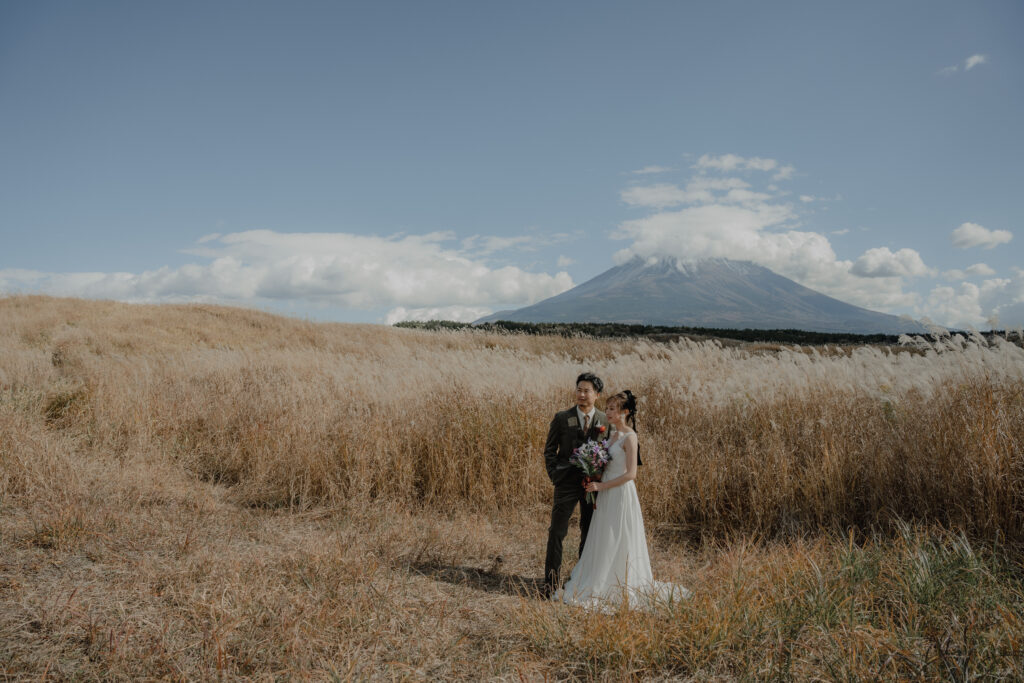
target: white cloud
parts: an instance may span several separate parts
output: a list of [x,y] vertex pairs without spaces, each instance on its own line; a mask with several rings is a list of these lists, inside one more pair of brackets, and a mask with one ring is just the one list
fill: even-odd
[[[684,188],[665,184],[644,188],[632,187],[623,192],[623,199],[654,210],[647,216],[623,222],[613,237],[633,242],[615,255],[619,264],[633,257],[649,258],[674,257],[685,263],[707,258],[726,258],[756,262],[813,289],[860,306],[896,313],[908,312],[920,304],[920,295],[904,290],[905,279],[931,273],[917,252],[906,248],[894,253],[888,250],[865,252],[855,270],[854,261],[839,259],[825,234],[801,229],[797,208],[784,200],[786,195],[770,182],[763,193],[738,178],[709,177],[703,172],[782,171],[787,176],[794,171],[772,159],[748,158],[729,154],[721,156],[702,155],[693,168],[698,172]],[[836,232],[844,235],[848,228]]]
[[779,181],[780,180],[787,180],[791,178],[795,171],[795,167],[787,165],[780,167],[776,173],[772,176],[773,180]]
[[1024,328],[1024,301],[1016,303],[1004,305],[994,312],[990,318],[990,323],[994,328],[1019,330]]
[[446,320],[460,322],[472,322],[493,312],[491,308],[456,306],[444,306],[442,307],[435,307],[408,309],[400,307],[390,310],[385,317],[385,321],[389,326],[398,322],[411,321]]
[[[731,203],[744,203],[754,199],[756,193],[748,193],[749,184],[738,178],[709,178],[700,176],[693,179],[683,189],[676,185],[664,183],[654,185],[629,187],[621,192],[622,200],[632,206],[656,208],[664,208],[686,204],[711,202],[715,200],[714,192],[728,192],[724,200]],[[756,195],[767,198],[769,195]]]
[[878,310],[906,311],[917,303],[917,295],[903,291],[901,277],[859,277],[851,272],[852,262],[838,259],[827,238],[819,233],[784,228],[797,217],[789,205],[766,202],[757,205],[740,206],[717,203],[685,208],[678,211],[664,211],[623,223],[617,237],[634,240],[632,244],[616,254],[616,261],[622,263],[636,255],[642,258],[675,257],[686,263],[705,258],[725,258],[755,262],[813,289],[854,304]]
[[792,165],[781,166],[773,159],[754,157],[745,158],[734,154],[727,154],[719,156],[705,155],[701,156],[693,167],[702,171],[710,170],[722,172],[745,171],[759,171],[766,172],[775,171],[771,178],[776,181],[790,179],[796,170]]
[[969,57],[965,60],[964,70],[968,71],[979,65],[987,62],[987,56],[982,54],[976,54]]
[[980,295],[980,288],[973,283],[963,282],[957,289],[947,286],[937,286],[930,292],[924,305],[924,309],[928,312],[928,317],[950,327],[962,328],[981,324],[985,318],[979,301]]
[[675,185],[663,183],[649,186],[638,186],[627,188],[620,193],[623,201],[632,206],[662,208],[695,202],[701,200],[710,200],[712,196],[708,191],[704,190],[693,192],[680,188]]
[[624,235],[634,240],[625,258],[637,255],[645,258],[656,257],[662,254],[689,260],[703,258],[726,258],[749,259],[754,252],[759,250],[764,228],[775,226],[794,217],[788,206],[768,205],[755,209],[717,204],[712,204],[670,212],[661,212],[642,218],[628,221],[622,224]]
[[[988,62],[988,56],[983,54],[974,54],[964,60],[963,71],[967,72],[980,65]],[[951,76],[960,72],[960,65],[950,65],[942,68],[938,70],[937,74],[943,76]]]
[[[623,192],[623,199],[635,206],[650,208],[648,215],[622,223],[612,237],[629,241],[629,245],[615,254],[618,264],[637,256],[645,259],[674,258],[688,264],[708,257],[753,261],[808,287],[847,302],[875,310],[930,318],[948,326],[981,325],[990,317],[1024,302],[1024,270],[1016,270],[1013,278],[992,279],[979,283],[963,283],[957,287],[939,286],[923,295],[906,287],[910,279],[937,275],[914,249],[869,248],[853,261],[839,258],[825,234],[802,228],[800,212],[810,201],[841,201],[838,193],[833,199],[796,194],[792,200],[770,181],[762,191],[737,177],[721,178],[716,172],[779,171],[778,161],[748,158],[736,155],[702,156],[694,166],[695,174],[685,186],[665,184],[629,188]],[[959,246],[988,246],[1008,241],[1013,236],[1005,231],[990,231],[974,224],[963,224],[952,236]],[[979,263],[953,273],[961,279],[990,277],[994,271],[985,264]],[[851,228],[832,231],[836,235],[848,234]]]
[[772,159],[767,159],[756,157],[752,157],[745,160],[745,168],[749,170],[769,171],[777,167],[778,165],[776,161]]
[[[694,167],[703,170],[711,170],[727,172],[738,170],[772,171],[778,167],[777,160],[757,157],[744,158],[733,154],[726,154],[717,157],[705,154],[700,157]],[[786,173],[791,175],[793,168],[788,166],[782,168],[787,169]],[[780,169],[778,173],[782,173],[784,169]]]
[[632,174],[640,175],[655,174],[673,171],[674,168],[656,165],[649,165],[637,170],[631,171]]
[[576,262],[575,260],[569,257],[564,255],[560,255],[557,260],[557,266],[560,268],[564,268],[569,266]]
[[732,171],[745,168],[746,160],[738,155],[728,154],[716,157],[705,154],[700,157],[694,167],[700,169],[710,169],[722,171]]
[[986,276],[984,277],[995,275],[995,270],[984,263],[978,263],[970,266],[966,269],[967,274],[973,276]]
[[804,203],[810,203],[814,201],[815,201],[815,197],[810,195],[800,195],[799,200]]
[[773,198],[771,195],[743,189],[732,189],[718,200],[724,203],[732,203],[755,207]]
[[1024,269],[1013,268],[1011,277],[986,279],[980,285],[964,281],[956,288],[948,286],[938,286],[932,289],[918,312],[951,327],[984,326],[994,321],[1005,327],[1015,327],[1024,323],[1020,314],[1024,311]]
[[267,230],[255,230],[224,235],[207,241],[191,252],[212,259],[209,263],[162,268],[141,273],[47,273],[0,269],[0,291],[31,290],[53,294],[136,301],[235,301],[250,304],[261,301],[288,300],[361,309],[384,307],[428,308],[442,306],[484,307],[525,305],[564,291],[574,284],[568,274],[531,273],[512,266],[494,268],[460,250],[445,246],[454,236],[446,232],[384,238],[343,233],[280,233]]
[[477,254],[486,255],[516,247],[524,247],[535,243],[536,239],[531,236],[518,236],[512,237],[490,236],[474,235],[463,240],[462,245],[464,250]]
[[885,247],[867,249],[854,263],[850,272],[863,277],[918,277],[931,274],[931,270],[925,265],[918,252],[912,249],[904,248],[894,252]]
[[990,249],[1000,244],[1011,242],[1013,236],[1011,232],[1004,230],[989,230],[980,225],[969,222],[965,222],[951,232],[954,246],[963,249],[974,247],[982,247]]
[[713,178],[702,176],[698,176],[687,182],[687,190],[692,191],[706,190],[715,191],[727,191],[737,189],[746,189],[750,187],[750,184],[738,178],[733,177]]

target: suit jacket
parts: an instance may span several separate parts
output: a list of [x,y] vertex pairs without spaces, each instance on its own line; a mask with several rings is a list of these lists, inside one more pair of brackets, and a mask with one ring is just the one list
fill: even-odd
[[[577,409],[575,406],[567,410],[558,412],[551,421],[544,451],[545,464],[549,478],[556,485],[571,483],[579,484],[582,480],[582,471],[570,463],[569,459],[574,449],[591,439],[603,439],[608,437],[609,429],[606,416],[602,411],[596,409],[589,431],[585,434],[578,417]],[[598,428],[605,427],[603,434]]]

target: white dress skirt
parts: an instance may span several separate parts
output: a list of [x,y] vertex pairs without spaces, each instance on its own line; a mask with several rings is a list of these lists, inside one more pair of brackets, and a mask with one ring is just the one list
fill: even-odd
[[[565,586],[553,596],[555,600],[610,612],[624,603],[630,608],[650,608],[659,603],[669,603],[690,597],[692,593],[682,586],[654,580],[647,547],[643,518],[635,484],[630,481],[599,493],[583,551]],[[621,434],[609,449],[612,458],[601,478],[607,482],[621,475],[626,471],[626,456],[623,445],[633,432]]]

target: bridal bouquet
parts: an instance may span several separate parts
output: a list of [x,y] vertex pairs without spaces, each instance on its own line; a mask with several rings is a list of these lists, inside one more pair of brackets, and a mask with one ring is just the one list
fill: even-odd
[[[570,458],[570,463],[582,470],[584,474],[584,485],[600,477],[611,458],[608,448],[609,440],[589,440],[574,450]],[[588,492],[585,500],[596,508],[596,497],[594,492]]]

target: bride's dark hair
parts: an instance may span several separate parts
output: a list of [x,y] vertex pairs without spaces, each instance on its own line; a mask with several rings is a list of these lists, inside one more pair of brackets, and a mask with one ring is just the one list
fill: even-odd
[[[630,426],[636,431],[637,398],[628,388],[627,390],[617,393],[609,397],[606,402],[606,406],[611,404],[628,411],[629,413],[626,419]],[[639,444],[638,447],[637,455],[638,459],[638,465],[642,464],[639,455]]]
[[606,405],[615,405],[628,411],[627,420],[634,430],[636,429],[637,398],[629,389],[615,394],[607,398]]

